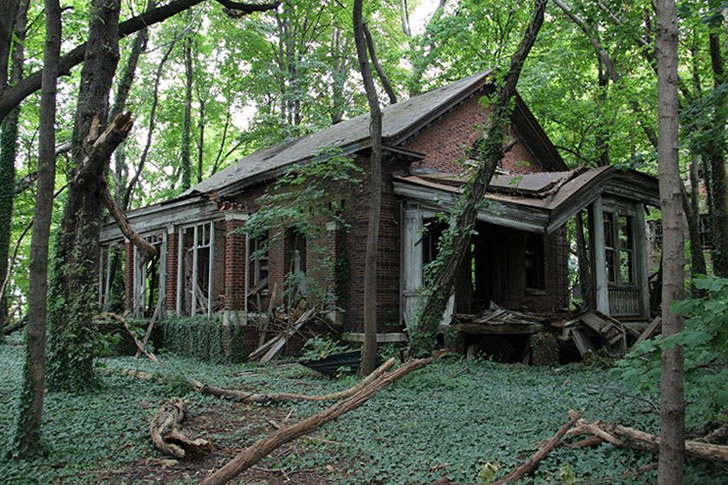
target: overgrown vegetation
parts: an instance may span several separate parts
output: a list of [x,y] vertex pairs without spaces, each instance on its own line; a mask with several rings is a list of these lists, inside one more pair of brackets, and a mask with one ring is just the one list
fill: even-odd
[[[267,241],[252,257],[256,258],[264,255],[271,245],[287,237],[303,238],[306,250],[306,263],[315,262],[304,272],[297,272],[291,255],[283,292],[284,302],[292,304],[305,293],[306,299],[332,308],[346,296],[346,286],[350,280],[345,241],[349,228],[344,213],[351,189],[360,183],[363,170],[352,157],[345,156],[340,148],[330,148],[319,151],[311,162],[292,166],[271,188],[266,194],[258,199],[260,207],[248,220],[244,228],[249,237]],[[337,244],[337,251],[332,253],[329,241],[332,235]],[[313,273],[324,277],[314,278]]]
[[720,418],[725,419],[724,414],[728,406],[728,389],[725,385],[728,379],[728,279],[713,277],[699,277],[694,281],[695,287],[706,295],[702,298],[690,299],[673,303],[670,309],[684,316],[684,328],[680,333],[668,338],[659,337],[645,341],[637,348],[616,364],[615,373],[623,378],[638,390],[650,392],[656,392],[660,376],[660,349],[683,345],[685,354],[685,398],[690,404],[687,408],[686,418],[688,426],[698,426],[708,421],[714,421]]
[[[260,468],[285,471],[295,482],[304,473],[316,471],[319,475],[335,483],[366,484],[378,481],[394,485],[430,482],[446,473],[454,480],[474,482],[487,462],[499,467],[498,476],[508,472],[525,455],[532,453],[565,422],[567,409],[587,408],[586,418],[617,422],[655,432],[658,417],[649,403],[653,395],[635,394],[603,370],[585,370],[579,364],[555,369],[498,364],[481,360],[467,361],[448,356],[396,384],[360,408],[291,447],[262,461]],[[143,483],[162,479],[170,483],[197,483],[200,471],[213,468],[226,451],[254,441],[271,430],[267,418],[281,422],[292,411],[290,422],[296,422],[327,407],[328,403],[288,403],[278,406],[242,405],[188,391],[186,386],[174,385],[183,373],[214,385],[253,391],[287,391],[321,394],[351,387],[353,377],[335,380],[320,377],[301,366],[218,365],[166,354],[164,367],[133,357],[101,359],[103,388],[95,394],[49,393],[42,433],[50,437],[48,457],[31,461],[0,461],[0,475],[7,484],[74,482],[93,484],[103,482]],[[533,483],[560,483],[564,470],[570,470],[578,483],[636,483],[621,475],[655,460],[654,455],[602,445],[596,448],[557,448],[539,467]],[[192,411],[184,425],[215,441],[217,450],[210,460],[162,467],[162,456],[153,450],[148,434],[149,419],[167,398],[182,395]],[[15,336],[11,345],[0,346],[0,408],[13,409],[20,386],[23,349]],[[686,483],[719,484],[728,480],[728,472],[719,466],[688,461]],[[120,369],[142,370],[155,378],[147,380],[121,375]],[[0,430],[10,431],[13,413],[0,413]],[[654,470],[640,476],[641,480],[654,481]],[[7,435],[0,435],[0,442],[7,443]]]
[[210,319],[206,317],[174,317],[168,318],[161,322],[162,334],[162,348],[181,356],[192,357],[215,363],[232,363],[245,361],[247,357],[245,342],[244,327],[239,325],[223,325],[220,316]]

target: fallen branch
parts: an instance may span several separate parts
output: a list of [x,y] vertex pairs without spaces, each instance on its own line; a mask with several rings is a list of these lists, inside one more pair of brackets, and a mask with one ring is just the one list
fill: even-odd
[[181,399],[173,399],[162,406],[157,412],[150,424],[150,432],[154,446],[164,453],[179,459],[185,458],[188,454],[197,455],[202,455],[210,453],[213,448],[212,443],[202,438],[192,439],[188,437],[177,428],[184,419],[184,404]]
[[308,395],[293,393],[280,393],[264,394],[234,390],[225,389],[207,385],[196,381],[191,381],[198,392],[215,396],[227,398],[239,402],[253,402],[257,403],[291,401],[318,401],[339,400],[347,398],[352,396],[366,387],[384,374],[389,369],[394,365],[396,359],[392,358],[387,361],[356,385],[346,390],[326,395]]
[[[616,446],[648,451],[657,453],[659,446],[659,437],[634,428],[599,422],[590,423],[580,420],[570,434],[592,434]],[[728,463],[728,446],[718,445],[696,441],[685,440],[685,450],[688,455],[696,458],[724,463]]]
[[522,477],[533,471],[538,465],[552,450],[558,446],[566,433],[574,426],[584,413],[584,410],[579,412],[569,411],[569,418],[566,424],[564,424],[552,438],[527,461],[517,467],[505,477],[496,481],[491,485],[500,485],[513,483]]
[[250,467],[282,445],[318,429],[325,424],[354,409],[359,407],[371,398],[379,391],[393,382],[410,373],[429,364],[434,359],[430,357],[411,361],[391,373],[383,375],[346,400],[337,403],[320,413],[305,419],[298,423],[278,430],[247,448],[219,470],[201,481],[201,485],[213,485],[226,483]]
[[154,362],[160,364],[159,360],[150,352],[146,350],[144,346],[137,338],[131,330],[128,323],[124,318],[117,314],[113,313],[105,313],[100,316],[103,318],[109,318],[121,323],[124,328],[133,340],[138,350]]

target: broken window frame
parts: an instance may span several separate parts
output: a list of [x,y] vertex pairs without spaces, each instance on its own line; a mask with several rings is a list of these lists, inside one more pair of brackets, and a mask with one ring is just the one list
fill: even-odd
[[[635,221],[633,213],[616,210],[609,210],[605,209],[603,213],[605,259],[607,274],[607,281],[610,286],[628,286],[632,287],[637,285],[636,277],[635,244],[635,238],[634,227]],[[628,268],[628,275],[625,279],[622,273],[622,262],[624,256],[627,260]],[[627,235],[624,243],[622,235],[622,229],[626,230]]]
[[109,307],[111,302],[111,289],[113,282],[111,279],[111,269],[113,262],[113,256],[115,251],[120,253],[122,265],[119,265],[123,275],[124,269],[123,264],[125,261],[125,254],[126,248],[123,241],[115,241],[101,246],[99,256],[99,267],[98,300],[99,307],[104,312],[109,311]]
[[[207,303],[206,316],[211,319],[213,314],[212,309],[213,305],[215,246],[215,226],[216,220],[209,220],[180,226],[177,230],[178,239],[177,281],[176,302],[176,316],[185,316],[184,294],[189,290],[190,298],[190,306],[189,317],[197,317],[197,291],[200,249],[208,249],[208,268]],[[192,251],[192,263],[191,288],[185,289],[185,261],[187,251]],[[186,235],[191,228],[193,241],[189,249],[185,248]]]
[[[147,268],[149,261],[141,263],[141,254],[138,248],[134,245],[133,254],[133,271],[132,282],[133,286],[132,313],[135,318],[142,318],[144,315],[144,303],[147,297]],[[157,249],[159,269],[158,282],[158,299],[164,299],[166,291],[166,266],[167,232],[156,232],[142,236],[144,240],[151,244]],[[160,307],[160,312],[163,305],[163,301],[157,303]]]

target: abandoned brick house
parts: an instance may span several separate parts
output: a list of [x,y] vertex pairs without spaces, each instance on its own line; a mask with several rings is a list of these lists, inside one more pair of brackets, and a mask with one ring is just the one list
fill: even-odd
[[[449,313],[476,313],[493,303],[510,308],[552,310],[569,304],[569,244],[566,223],[582,210],[589,213],[588,235],[595,309],[617,318],[646,320],[649,316],[648,274],[644,214],[645,205],[658,205],[657,180],[644,174],[607,167],[570,171],[522,99],[517,96],[509,133],[512,143],[490,187],[487,206],[481,210],[470,253],[449,304]],[[295,164],[306,162],[323,148],[338,147],[366,168],[369,158],[368,113],[300,138],[259,150],[210,177],[174,199],[132,211],[127,216],[136,230],[159,248],[160,257],[154,268],[140,264],[138,252],[110,221],[101,232],[100,304],[109,305],[111,255],[116,251],[125,252],[125,305],[135,315],[149,317],[156,309],[181,316],[222,314],[222,322],[245,324],[261,303],[250,294],[270,296],[274,284],[280,288],[288,271],[305,271],[313,256],[305,242],[282,230],[283,237],[271,238],[266,257],[250,258],[261,241],[249,238],[239,230],[256,208],[256,201],[281,174]],[[423,279],[423,266],[435,257],[438,232],[443,229],[437,215],[452,206],[458,197],[468,156],[477,147],[485,114],[478,98],[493,88],[486,73],[480,73],[383,109],[384,147],[382,209],[379,242],[377,311],[382,341],[404,340]],[[363,327],[363,268],[367,220],[368,184],[365,175],[358,189],[341,197],[350,228],[345,237],[350,271],[346,301],[337,301],[340,323],[350,339],[359,340]],[[326,246],[334,255],[343,245],[332,224]]]

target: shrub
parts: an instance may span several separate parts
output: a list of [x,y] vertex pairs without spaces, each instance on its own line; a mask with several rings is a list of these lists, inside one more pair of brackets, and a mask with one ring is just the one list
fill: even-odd
[[173,317],[165,320],[161,323],[163,347],[167,350],[179,355],[192,357],[217,363],[243,362],[247,356],[244,335],[244,328],[239,325],[223,326],[220,317],[209,319],[205,317]]
[[666,338],[660,337],[648,340],[642,343],[617,364],[614,371],[640,390],[657,391],[659,385],[660,369],[660,350],[683,344],[685,353],[685,372],[686,418],[689,424],[694,426],[700,424],[701,420],[714,420],[728,405],[728,389],[724,386],[728,376],[728,308],[728,279],[713,277],[699,277],[694,282],[695,286],[707,295],[702,298],[673,302],[671,310],[684,316],[684,328],[680,333]]

